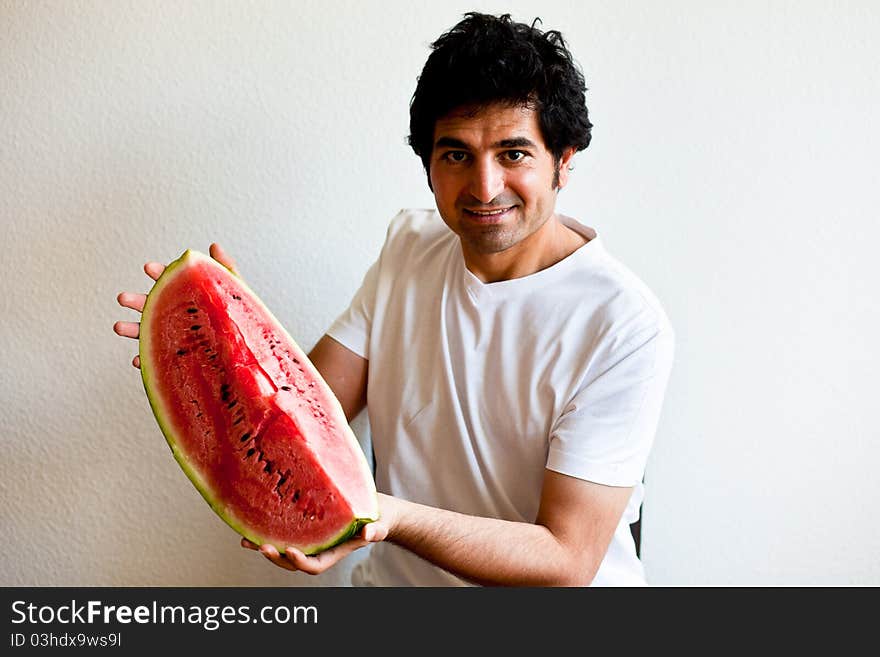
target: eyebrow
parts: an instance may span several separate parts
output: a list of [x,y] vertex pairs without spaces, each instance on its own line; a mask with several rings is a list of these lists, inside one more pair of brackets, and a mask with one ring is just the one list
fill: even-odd
[[[513,137],[515,138],[504,139],[492,144],[492,148],[536,148],[536,144],[527,138],[523,137]],[[445,147],[469,150],[469,145],[462,141],[451,137],[439,137],[435,143],[435,148],[440,148]]]

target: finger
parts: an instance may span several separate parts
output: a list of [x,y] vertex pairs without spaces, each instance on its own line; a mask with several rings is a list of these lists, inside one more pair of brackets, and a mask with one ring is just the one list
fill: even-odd
[[240,543],[241,547],[253,550],[259,550],[259,546],[245,538],[242,538]]
[[113,326],[114,332],[123,337],[138,338],[139,334],[139,323],[135,322],[131,322],[117,321]]
[[292,571],[297,571],[298,569],[288,560],[284,556],[280,555],[274,546],[266,544],[259,547],[259,551],[276,566]]
[[297,569],[312,575],[321,574],[340,561],[354,551],[367,545],[367,541],[361,538],[355,537],[338,546],[325,551],[315,556],[307,556],[301,551],[294,547],[289,547],[284,551],[287,558]]
[[292,547],[285,548],[285,556],[289,563],[298,570],[305,572],[312,575],[318,574],[323,571],[327,567],[321,568],[319,561],[319,555],[315,557],[309,557],[296,548]]
[[144,265],[144,270],[147,275],[154,280],[157,280],[161,275],[165,269],[165,266],[159,263],[155,262],[149,262]]
[[234,261],[218,243],[212,243],[209,248],[209,252],[212,258],[213,258],[235,273],[238,273],[237,267]]
[[140,369],[140,362],[139,355],[135,355],[132,361],[132,364],[135,368]]
[[128,292],[121,292],[117,297],[117,301],[121,306],[135,310],[142,313],[146,299],[146,295]]

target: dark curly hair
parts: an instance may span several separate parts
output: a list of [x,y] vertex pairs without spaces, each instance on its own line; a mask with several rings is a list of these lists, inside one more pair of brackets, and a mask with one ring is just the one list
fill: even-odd
[[436,121],[459,108],[479,109],[494,103],[529,106],[537,111],[540,129],[546,146],[558,162],[567,148],[573,147],[579,152],[590,144],[592,127],[585,101],[585,82],[560,33],[554,30],[543,32],[534,26],[541,20],[536,18],[531,26],[512,21],[509,14],[498,16],[470,12],[456,25],[437,39],[419,77],[410,105],[410,133],[408,143],[422,160],[430,182],[430,164]]

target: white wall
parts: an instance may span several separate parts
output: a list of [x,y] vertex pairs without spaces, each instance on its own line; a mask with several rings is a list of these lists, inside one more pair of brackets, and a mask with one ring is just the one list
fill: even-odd
[[613,251],[645,279],[665,304],[679,335],[677,361],[647,478],[642,557],[655,584],[880,584],[880,531],[873,519],[880,488],[874,472],[880,452],[875,396],[878,264],[878,81],[880,6],[872,2],[401,2],[37,2],[0,0],[0,281],[0,380],[1,585],[284,585],[345,583],[349,563],[319,580],[288,574],[238,547],[236,534],[212,514],[171,458],[130,362],[136,344],[112,335],[112,322],[136,315],[115,305],[117,291],[148,289],[140,264],[223,242],[253,286],[306,349],[344,306],[381,243],[387,221],[399,207],[431,205],[419,161],[405,146],[408,101],[431,40],[474,7],[562,29],[587,74],[595,143],[582,155],[559,205],[601,231]]

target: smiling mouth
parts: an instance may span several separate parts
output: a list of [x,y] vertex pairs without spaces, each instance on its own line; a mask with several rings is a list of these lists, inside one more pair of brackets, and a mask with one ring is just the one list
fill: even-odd
[[475,210],[473,209],[463,208],[464,213],[470,217],[482,222],[490,222],[500,220],[504,216],[516,206],[507,206],[509,207]]

